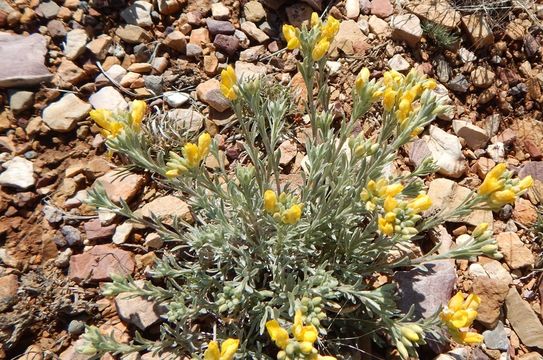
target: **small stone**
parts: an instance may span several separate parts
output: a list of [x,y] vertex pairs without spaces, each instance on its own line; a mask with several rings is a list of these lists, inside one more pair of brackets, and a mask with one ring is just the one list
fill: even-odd
[[230,11],[228,7],[227,7],[222,3],[212,3],[211,6],[212,17],[215,19],[220,20],[227,20],[230,16]]
[[108,53],[108,50],[112,43],[112,38],[106,34],[102,34],[97,38],[88,43],[86,47],[97,59],[101,61],[105,59]]
[[521,40],[524,36],[526,32],[526,31],[525,27],[521,24],[515,21],[512,21],[507,25],[505,30],[505,34],[514,41]]
[[44,216],[45,219],[51,224],[56,224],[62,221],[63,220],[63,216],[62,212],[58,209],[52,206],[48,205],[47,205],[43,207],[42,212]]
[[300,28],[304,20],[309,20],[313,11],[313,10],[309,5],[299,2],[298,2],[286,7],[285,10],[287,15],[288,23],[296,27]]
[[396,39],[401,41],[405,41],[409,46],[413,47],[417,45],[421,38],[423,33],[418,17],[412,14],[406,14],[404,15],[398,15],[393,17],[391,21],[392,37]]
[[237,79],[247,78],[245,79],[258,77],[266,75],[266,70],[267,72],[266,66],[262,65],[258,65],[241,61],[236,61],[235,66],[235,71]]
[[280,158],[279,163],[281,166],[285,166],[289,164],[296,156],[298,152],[297,149],[297,143],[291,140],[287,140],[282,143],[281,143],[279,147],[280,153]]
[[78,246],[82,245],[81,233],[80,233],[79,229],[69,225],[65,225],[61,227],[61,232],[68,246]]
[[481,264],[477,263],[473,263],[469,266],[468,271],[469,275],[474,278],[479,277],[487,277],[488,279],[488,275]]
[[[219,62],[218,59],[214,53],[203,57],[204,58],[203,63],[205,73],[209,76],[213,76],[216,74],[218,67]],[[241,54],[240,57],[241,59]]]
[[91,106],[85,102],[81,100],[75,95],[70,92],[62,97],[59,101],[50,104],[43,110],[42,117],[45,124],[54,131],[63,132],[68,132],[74,129],[78,122],[79,121],[84,119],[91,110]]
[[395,54],[388,62],[388,64],[391,69],[400,72],[405,72],[409,70],[411,66],[407,60],[402,56],[399,54]]
[[476,172],[480,179],[484,179],[490,170],[495,167],[496,163],[491,159],[487,158],[478,158],[474,166],[474,171]]
[[199,84],[196,89],[197,97],[199,100],[207,104],[217,111],[222,112],[230,108],[230,102],[222,94],[220,90],[220,84],[218,80],[214,79],[211,79]]
[[235,31],[235,29],[231,22],[227,21],[216,20],[210,18],[206,19],[207,29],[208,27],[209,33],[213,36],[215,36],[219,34],[228,35],[233,35]]
[[84,70],[80,68],[75,64],[71,61],[66,58],[63,58],[60,65],[57,70],[57,74],[60,79],[63,83],[62,85],[73,86],[79,84],[87,76]]
[[95,93],[89,97],[89,101],[92,106],[96,109],[104,109],[114,111],[122,111],[128,109],[128,104],[119,91],[115,88],[111,86],[106,86]]
[[12,304],[16,301],[17,297],[17,293],[19,286],[18,279],[17,275],[13,274],[8,274],[10,275],[0,276],[0,311],[4,311]]
[[415,269],[407,271],[399,271],[395,273],[394,277],[398,285],[399,291],[399,304],[401,309],[405,312],[409,311],[413,304],[417,304],[414,309],[415,318],[428,317],[432,315],[449,301],[457,279],[454,263],[446,260],[444,261],[437,261],[423,264],[429,271],[423,271],[419,269]]
[[84,224],[84,229],[88,240],[92,242],[96,242],[96,241],[108,239],[112,237],[115,231],[116,226],[115,224],[103,226],[100,219],[94,219],[89,221]]
[[458,50],[458,54],[461,60],[464,64],[476,61],[477,60],[477,56],[471,51],[463,47]]
[[175,217],[188,222],[192,222],[192,215],[188,204],[177,197],[170,195],[157,198],[135,211],[135,214],[139,216],[148,217],[152,214],[160,218],[163,223],[167,225],[172,225]]
[[249,21],[256,23],[260,22],[262,20],[266,17],[266,12],[264,8],[260,2],[255,0],[251,0],[244,5],[243,9],[244,15],[246,20]]
[[215,38],[213,45],[220,51],[229,56],[234,56],[238,50],[240,46],[240,42],[238,38],[234,36],[228,35],[218,34]]
[[494,41],[493,31],[488,24],[485,19],[485,15],[479,14],[470,14],[472,15],[462,16],[462,23],[473,45],[477,48],[481,48],[492,45]]
[[157,1],[158,5],[158,9],[160,13],[160,14],[167,15],[173,15],[181,10],[181,4],[183,3],[177,0],[159,0]]
[[125,9],[120,13],[121,17],[129,24],[145,27],[149,27],[153,25],[153,21],[151,15],[152,10],[153,12],[153,4],[145,1],[138,0],[131,5]]
[[447,133],[436,126],[430,125],[429,136],[423,137],[434,160],[439,167],[438,173],[451,177],[458,178],[464,174],[466,167],[465,156],[462,154],[460,140],[455,136]]
[[471,74],[471,80],[476,87],[481,88],[486,88],[490,86],[494,83],[495,79],[495,75],[493,72],[488,69],[481,66],[475,69]]
[[346,0],[345,4],[346,16],[347,18],[352,19],[357,19],[360,13],[360,1],[358,0]]
[[81,254],[71,256],[68,277],[77,283],[85,282],[89,281],[94,282],[109,281],[111,274],[116,274],[122,276],[130,275],[134,272],[135,266],[132,253],[119,249],[114,246],[109,244],[98,245]]
[[168,91],[163,94],[164,99],[168,105],[174,108],[176,108],[180,107],[190,100],[190,96],[188,94],[180,92],[172,91]]
[[[113,79],[115,81],[120,82],[127,73],[127,70],[122,67],[121,65],[115,64],[109,68],[105,73],[107,74],[109,78]],[[109,84],[109,79],[103,74],[101,74],[96,77],[95,82],[98,84]]]
[[203,126],[204,122],[204,117],[199,113],[191,109],[177,109],[171,110],[167,113],[168,120],[175,122],[175,128],[177,129],[194,133],[198,132]]
[[[123,321],[133,325],[142,331],[155,324],[160,321],[160,315],[164,314],[167,310],[166,308],[155,303],[141,296],[134,297],[127,293],[121,293],[115,297],[115,303],[118,315]],[[144,285],[143,281],[136,281],[137,286],[143,287]]]
[[486,327],[491,329],[494,328],[499,319],[501,307],[509,290],[508,283],[493,279],[484,276],[475,278],[472,286],[473,292],[481,298],[481,303],[478,309],[477,320]]
[[185,36],[182,32],[178,31],[174,31],[169,34],[166,37],[163,43],[167,46],[179,52],[185,52],[186,48],[186,41]]
[[70,248],[66,248],[64,251],[60,252],[56,259],[54,261],[55,266],[62,269],[66,268],[69,266],[69,262],[71,257],[74,251]]
[[[461,204],[464,199],[473,192],[469,189],[459,185],[454,181],[443,178],[438,178],[430,182],[428,191],[428,195],[432,201],[432,206],[427,212],[427,214],[432,214],[441,210],[447,212],[449,212],[455,209]],[[446,221],[453,222],[464,222],[471,225],[476,226],[484,222],[491,224],[493,223],[493,216],[491,210],[484,210],[478,209],[473,211],[468,215],[461,217],[450,218]]]
[[386,21],[379,18],[374,15],[371,15],[368,21],[369,30],[378,37],[380,38],[384,38],[388,37],[391,33],[391,29],[389,25]]
[[483,332],[484,340],[485,345],[490,349],[495,349],[505,351],[507,351],[509,347],[509,341],[503,323],[499,320],[496,326],[493,330],[487,330]]
[[497,280],[501,283],[512,284],[512,277],[509,272],[509,271],[505,269],[499,261],[491,259],[486,259],[485,263],[482,264],[485,271],[491,279]]
[[153,68],[152,64],[148,63],[133,63],[128,67],[128,71],[142,74],[149,73],[151,72]]
[[452,125],[453,129],[457,136],[462,137],[466,141],[466,145],[473,150],[484,148],[489,141],[489,137],[485,130],[466,121],[458,120],[453,120]]
[[463,74],[458,74],[446,84],[449,89],[455,92],[466,93],[469,88],[469,83]]
[[70,60],[74,60],[78,58],[85,50],[88,39],[88,35],[84,29],[76,29],[69,31],[66,37],[66,43],[64,51],[65,56]]
[[9,103],[11,111],[17,114],[25,111],[31,108],[33,104],[34,100],[34,93],[29,91],[20,91],[16,91],[10,94]]
[[131,44],[136,44],[143,43],[147,42],[151,40],[151,35],[142,28],[138,26],[128,24],[117,28],[115,34],[121,38],[124,41]]
[[501,142],[497,142],[497,143],[489,145],[486,150],[487,154],[491,157],[492,160],[498,163],[504,161],[505,153],[505,145]]
[[110,200],[117,203],[122,199],[124,201],[129,203],[142,189],[145,183],[145,178],[138,174],[131,174],[124,176],[118,176],[120,175],[118,171],[113,170],[98,178],[95,182],[100,183],[105,189],[107,195]]
[[201,29],[196,29],[192,30],[189,41],[190,44],[193,44],[201,46],[208,44],[210,41],[210,35],[208,29],[204,28],[199,28]]
[[269,36],[263,31],[258,28],[253,22],[247,21],[241,24],[241,30],[247,34],[250,38],[258,42],[259,43],[263,43],[269,40]]
[[133,225],[133,224],[129,222],[126,222],[116,227],[115,232],[112,238],[112,242],[115,244],[122,244],[126,242],[129,238],[134,226]]
[[380,18],[384,18],[388,17],[393,14],[394,9],[390,1],[388,0],[372,0],[371,2],[370,9],[370,13]]
[[535,260],[533,255],[529,248],[524,245],[516,233],[512,232],[503,232],[497,235],[496,240],[500,251],[504,256],[504,260],[511,269],[519,269],[525,267],[533,267]]
[[506,299],[507,318],[511,324],[514,330],[524,345],[530,347],[536,347],[543,350],[543,326],[538,318],[537,314],[532,309],[529,303],[523,300],[515,288],[514,287],[510,289]]
[[152,69],[155,73],[160,74],[161,74],[167,69],[169,62],[167,57],[163,56],[162,57],[158,57],[154,58],[151,64],[152,65]]
[[149,247],[147,248],[157,249],[161,248],[163,246],[164,242],[158,233],[149,233],[145,238],[144,246]]
[[203,52],[203,50],[201,46],[196,44],[188,43],[186,49],[186,56],[190,58],[194,58],[202,56]]
[[337,56],[340,51],[347,55],[361,54],[365,52],[369,47],[366,36],[362,32],[355,21],[351,20],[341,21],[339,30],[331,44],[329,52],[333,56]]
[[452,6],[446,1],[440,1],[424,0],[426,1],[409,2],[405,4],[407,9],[421,19],[443,26],[451,30],[455,30],[460,25],[461,19],[461,14]]
[[58,13],[60,9],[60,6],[58,5],[53,1],[48,1],[44,2],[40,2],[39,6],[36,8],[36,12],[38,15],[47,19],[51,19],[57,16]]
[[71,320],[68,326],[68,333],[71,335],[76,336],[82,334],[85,330],[85,322],[80,320]]
[[50,35],[55,38],[65,37],[67,32],[62,21],[58,20],[55,19],[48,22],[47,27],[47,29]]

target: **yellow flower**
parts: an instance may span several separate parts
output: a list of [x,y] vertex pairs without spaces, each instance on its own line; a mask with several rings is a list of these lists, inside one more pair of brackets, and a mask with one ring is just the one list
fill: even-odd
[[379,217],[378,222],[379,230],[384,234],[388,236],[391,236],[394,232],[394,226],[393,228],[392,224],[388,223],[385,218],[381,217]]
[[267,212],[271,214],[275,213],[276,211],[277,201],[277,197],[274,191],[270,190],[266,190],[264,194],[264,207],[266,211]]
[[132,126],[137,130],[139,130],[143,119],[147,109],[147,105],[144,101],[140,100],[136,100],[132,102],[131,118],[132,124]]
[[412,101],[410,101],[410,99],[404,96],[401,99],[398,106],[399,110],[400,111],[406,114],[407,114],[411,111]]
[[285,349],[287,345],[289,340],[289,336],[287,330],[281,327],[277,321],[278,320],[271,320],[266,323],[266,328],[271,338],[280,349]]
[[483,335],[473,332],[460,332],[459,335],[459,339],[454,339],[456,340],[460,340],[459,342],[466,344],[477,344],[482,343],[484,339]]
[[503,186],[503,181],[500,180],[501,177],[507,169],[507,165],[505,163],[501,163],[496,165],[493,169],[489,171],[480,187],[479,186],[478,193],[481,195],[488,195],[496,191],[501,189]]
[[205,132],[199,136],[198,141],[198,152],[200,160],[201,161],[202,160],[208,155],[212,139],[211,138],[210,134],[206,132]]
[[187,165],[192,168],[198,166],[200,162],[200,159],[198,146],[192,143],[188,143],[186,144],[185,144],[182,150],[183,151],[183,155],[187,162]]
[[296,29],[295,27],[291,25],[285,24],[282,28],[283,35],[284,37],[287,42],[287,49],[291,50],[296,49],[300,47],[300,41],[298,37],[297,36]]
[[395,103],[397,92],[397,91],[390,89],[392,88],[388,88],[384,91],[383,98],[383,106],[386,112],[387,111],[391,111]]
[[490,199],[494,204],[499,205],[503,205],[509,203],[514,203],[516,196],[515,192],[511,190],[503,190],[501,191],[497,191],[493,192],[490,196]]
[[332,16],[328,16],[326,23],[323,26],[321,32],[321,36],[329,40],[327,41],[332,41],[339,30],[340,24],[340,22]]
[[321,25],[322,24],[319,16],[316,12],[313,12],[311,15],[311,19],[310,23],[311,27],[316,27]]
[[389,196],[387,196],[384,202],[384,203],[383,207],[386,212],[390,212],[394,210],[397,206],[398,205],[398,201],[393,197]]
[[232,101],[237,98],[237,94],[235,90],[235,86],[237,82],[237,78],[234,70],[232,66],[228,65],[226,69],[221,72],[221,76],[220,89],[222,94],[227,98]]
[[300,220],[302,212],[302,209],[300,205],[296,204],[294,204],[288,209],[284,211],[281,217],[282,222],[286,224],[295,224]]
[[416,342],[420,340],[420,338],[419,334],[410,328],[406,326],[402,326],[400,330],[403,336],[407,338],[407,339],[411,341]]
[[467,328],[471,325],[477,316],[477,310],[481,302],[480,297],[474,294],[470,294],[465,300],[462,292],[457,292],[450,300],[447,306],[440,314],[441,318],[449,328],[454,336],[454,333],[463,328]]
[[101,128],[100,134],[106,138],[114,138],[120,134],[123,130],[124,126],[121,122],[115,121],[110,120],[112,114],[110,111],[103,109],[96,110],[92,110],[89,114],[92,120],[96,122]]
[[392,196],[393,197],[397,195],[403,191],[404,187],[401,183],[395,183],[397,184],[388,185],[386,188],[386,192],[384,193],[388,196]]
[[370,75],[370,72],[368,68],[366,67],[364,67],[360,72],[357,77],[355,81],[355,86],[358,91],[360,91],[364,85],[368,83]]
[[489,227],[489,224],[487,223],[481,223],[473,230],[472,235],[475,238],[479,237],[481,235],[487,231]]
[[327,52],[330,46],[330,43],[327,38],[321,38],[315,46],[312,52],[312,57],[314,61],[318,61],[322,59]]
[[210,341],[207,349],[204,353],[204,360],[232,360],[239,347],[239,340],[230,338],[223,342],[219,352],[219,344],[215,341]]
[[424,194],[419,194],[416,198],[408,203],[408,207],[412,209],[414,213],[419,213],[426,210],[430,208],[432,204],[432,202],[429,196]]
[[519,182],[519,186],[521,190],[525,190],[531,187],[532,187],[534,182],[532,177],[530,176],[526,176]]
[[428,89],[432,90],[436,88],[437,84],[435,80],[433,79],[427,79],[422,85],[422,86],[424,89]]

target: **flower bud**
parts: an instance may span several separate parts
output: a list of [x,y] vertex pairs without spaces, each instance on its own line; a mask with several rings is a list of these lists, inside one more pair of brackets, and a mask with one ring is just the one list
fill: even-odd
[[486,254],[492,254],[498,250],[498,246],[494,244],[490,244],[486,245],[485,244],[482,248],[481,246],[481,251]]
[[483,234],[488,229],[489,225],[488,223],[481,223],[473,230],[472,235],[472,236],[476,238]]

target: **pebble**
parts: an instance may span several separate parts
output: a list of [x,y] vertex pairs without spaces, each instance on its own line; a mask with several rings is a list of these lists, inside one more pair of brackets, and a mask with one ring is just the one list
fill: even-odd
[[12,304],[17,300],[17,292],[19,287],[18,278],[16,274],[7,274],[9,275],[0,276],[0,311],[6,310]]
[[201,46],[196,44],[189,43],[186,47],[186,56],[191,58],[195,58],[199,57],[203,55],[203,50]]
[[[129,293],[121,293],[115,297],[115,304],[118,316],[125,322],[135,326],[142,331],[147,329],[147,328],[160,321],[160,316],[168,311],[165,306],[160,306],[152,301],[148,300],[141,296],[134,297]],[[136,281],[137,286],[141,287],[145,286],[143,281]]]
[[34,100],[34,92],[19,90],[21,91],[15,91],[10,94],[9,101],[10,109],[16,114],[23,112],[31,108],[33,104]]
[[216,19],[207,18],[206,21],[207,27],[211,36],[215,36],[219,34],[229,35],[233,35],[235,31],[235,29],[231,22],[227,21],[215,20]]
[[[105,72],[108,76],[110,78],[117,82],[120,82],[127,73],[127,70],[122,67],[121,65],[115,64],[114,64]],[[96,77],[95,82],[95,83],[100,84],[109,84],[109,79],[103,74],[101,74]]]
[[468,81],[463,74],[458,74],[445,85],[451,90],[455,92],[466,93],[469,88],[469,83]]
[[67,33],[66,38],[66,44],[64,49],[64,53],[66,57],[70,60],[74,60],[78,58],[85,50],[88,39],[88,35],[84,29],[74,29]]
[[62,21],[54,19],[54,20],[49,21],[47,25],[47,30],[49,34],[50,35],[55,38],[65,37],[67,33],[64,25]]
[[351,55],[364,53],[369,47],[366,36],[363,34],[358,25],[354,20],[345,20],[340,23],[339,31],[330,46],[330,50],[329,51],[332,56],[337,56],[341,50],[341,52],[347,55]]
[[128,109],[128,104],[119,91],[115,88],[111,86],[106,86],[95,93],[89,97],[89,101],[94,109],[105,109],[113,111],[122,111]]
[[105,225],[105,226],[101,223],[100,219],[95,219],[88,221],[84,224],[84,228],[87,238],[91,242],[95,242],[101,240],[105,240],[111,238],[115,232],[116,226],[115,224],[109,225]]
[[246,20],[249,21],[257,23],[264,19],[266,16],[266,12],[264,8],[260,2],[255,0],[252,0],[244,4],[243,11]]
[[[350,19],[357,19],[360,13],[360,1],[358,0],[346,0],[345,3],[346,16]],[[378,0],[374,0],[374,2],[378,2]]]
[[66,58],[63,58],[60,65],[57,70],[57,75],[61,81],[61,86],[69,88],[70,87],[78,84],[86,78],[86,73],[83,69],[79,68],[76,64]]
[[392,18],[390,25],[392,29],[392,37],[396,39],[401,41],[405,41],[409,46],[414,47],[418,44],[421,38],[423,33],[419,18],[415,15],[411,14],[406,14],[404,15],[397,15]]
[[80,320],[71,320],[68,326],[68,334],[76,336],[82,334],[85,330],[85,322]]
[[160,14],[167,15],[172,15],[180,11],[182,2],[178,0],[159,0],[157,1],[158,5],[158,10]]
[[503,323],[499,320],[495,328],[491,330],[487,330],[483,332],[484,342],[487,348],[491,349],[495,349],[505,351],[507,351],[509,347],[509,341]]
[[409,63],[402,55],[398,54],[395,54],[390,60],[389,58],[388,64],[390,68],[399,72],[406,72],[410,69],[411,65]]
[[143,43],[147,42],[151,40],[151,35],[142,28],[135,25],[128,24],[117,28],[115,34],[121,38],[124,41],[131,44],[136,44]]
[[110,281],[112,273],[124,276],[130,275],[134,272],[135,266],[132,253],[118,248],[110,244],[104,244],[95,246],[81,254],[71,256],[68,274],[69,278],[77,283],[88,282],[97,282]]
[[269,40],[269,36],[263,31],[256,26],[254,22],[247,21],[241,24],[241,30],[246,33],[249,37],[259,43],[263,43]]
[[458,54],[461,60],[464,64],[476,61],[477,60],[477,56],[471,51],[463,47],[462,47],[458,50]]
[[240,40],[235,36],[219,34],[215,38],[213,43],[216,48],[220,51],[224,53],[229,56],[234,56],[237,52],[240,46]]
[[40,2],[39,6],[36,8],[36,12],[38,15],[47,19],[51,19],[57,16],[58,13],[60,9],[60,6],[58,5],[53,1],[43,1],[45,2]]
[[476,277],[473,282],[472,286],[473,292],[481,298],[481,303],[478,310],[477,321],[489,329],[493,329],[496,325],[500,316],[500,310],[507,294],[509,289],[508,283],[503,280],[492,279],[487,276]]
[[163,94],[164,99],[168,105],[174,108],[178,108],[185,104],[186,102],[190,100],[190,96],[188,94],[180,92],[174,91],[168,91]]
[[104,175],[96,179],[96,183],[101,183],[105,190],[110,200],[117,203],[122,199],[124,201],[130,203],[142,189],[145,183],[145,179],[142,175],[136,174],[129,174],[125,176],[119,176],[118,171],[114,170],[108,172]]
[[126,222],[116,227],[115,232],[113,235],[112,240],[113,244],[122,244],[126,242],[129,238],[134,226],[131,222]]
[[423,137],[430,153],[436,163],[439,167],[438,173],[454,178],[458,178],[464,174],[466,169],[466,161],[461,149],[462,147],[458,137],[448,133],[436,126],[431,125],[429,131],[429,136]]
[[167,35],[163,43],[167,46],[178,52],[182,52],[181,53],[185,52],[187,43],[186,42],[185,35],[181,32],[176,30]]
[[78,246],[83,245],[80,230],[72,226],[68,225],[63,225],[60,231],[64,237],[64,238],[68,245],[69,246]]
[[495,74],[490,70],[484,67],[479,66],[471,74],[471,80],[474,85],[479,88],[487,88],[493,84],[495,79]]
[[158,249],[163,246],[164,242],[159,234],[155,233],[150,233],[145,237],[144,246],[154,249]]
[[222,94],[220,90],[220,84],[218,80],[214,79],[211,79],[206,81],[199,84],[196,89],[197,97],[199,100],[207,104],[217,111],[222,112],[230,108],[230,102]]
[[192,217],[189,205],[185,202],[177,197],[170,195],[157,198],[138,209],[134,212],[138,216],[148,217],[152,214],[161,218],[162,222],[167,225],[172,225],[174,217],[176,217],[181,220],[192,222]]
[[97,59],[101,61],[105,59],[107,55],[108,50],[112,43],[112,38],[106,34],[102,34],[95,39],[89,42],[86,47]]
[[370,13],[380,18],[386,18],[393,14],[394,9],[390,1],[391,0],[372,0],[370,6]]
[[492,30],[485,19],[485,16],[481,14],[470,14],[462,17],[462,22],[467,33],[470,39],[472,44],[477,48],[481,48],[492,45],[494,41],[493,31]]
[[125,9],[120,13],[121,17],[125,20],[126,23],[139,26],[145,27],[149,27],[153,25],[153,20],[151,14],[153,7],[152,3],[144,1],[138,0],[131,5]]
[[368,21],[369,30],[378,37],[381,38],[386,38],[391,33],[391,29],[387,21],[381,19],[374,15],[371,15]]
[[214,19],[221,20],[227,20],[230,16],[230,11],[228,7],[227,7],[222,3],[215,3],[211,4],[211,10],[212,16]]
[[526,267],[533,267],[535,260],[531,250],[525,246],[516,233],[512,232],[503,232],[497,235],[496,240],[500,251],[504,256],[504,260],[511,269],[518,269]]
[[460,120],[453,120],[452,123],[453,129],[456,135],[464,139],[467,146],[473,150],[480,149],[485,147],[489,140],[489,136],[485,130],[466,121]]
[[65,250],[60,252],[54,261],[55,266],[62,269],[66,268],[69,266],[69,262],[71,257],[74,251],[70,248],[66,248]]
[[54,207],[49,205],[45,205],[42,210],[45,219],[51,224],[55,224],[60,223],[63,219],[63,213],[58,209]]
[[10,160],[3,163],[2,166],[5,170],[0,175],[0,185],[21,190],[25,190],[31,188],[35,183],[33,163],[25,158],[17,156]]
[[59,101],[50,104],[42,111],[42,118],[45,124],[54,131],[63,132],[68,132],[74,129],[79,121],[84,119],[91,110],[91,106],[77,97],[77,96],[71,93],[68,93],[62,97]]

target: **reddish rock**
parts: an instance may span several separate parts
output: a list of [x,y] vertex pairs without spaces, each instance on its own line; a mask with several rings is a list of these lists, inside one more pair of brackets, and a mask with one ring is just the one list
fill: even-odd
[[530,140],[525,140],[524,143],[525,148],[528,153],[533,160],[540,160],[543,158],[543,154],[539,147],[533,142]]
[[533,225],[537,221],[538,215],[536,208],[532,205],[530,201],[525,199],[520,198],[516,200],[515,205],[513,212],[513,219],[523,225],[529,227]]
[[477,294],[481,299],[481,304],[478,310],[477,320],[486,327],[492,329],[498,321],[500,314],[500,309],[506,298],[509,288],[508,283],[494,279],[480,276],[473,281],[473,293]]
[[114,170],[107,173],[96,180],[96,182],[99,182],[103,185],[108,196],[113,202],[119,202],[121,199],[126,202],[130,202],[141,190],[145,183],[145,178],[138,174],[132,174],[125,176],[118,173],[119,172]]
[[135,269],[135,265],[132,253],[119,249],[112,245],[107,244],[105,245],[99,245],[95,246],[91,249],[83,254],[73,255],[70,260],[70,266],[68,275],[70,279],[78,283],[90,281],[94,282],[109,281],[111,274],[116,274],[124,276],[131,275]]
[[102,226],[100,219],[94,219],[89,221],[84,224],[84,228],[87,236],[87,239],[92,242],[94,241],[106,239],[111,238],[115,232],[116,225],[114,224],[106,226]]
[[8,306],[14,302],[17,294],[18,286],[18,276],[14,274],[11,274],[0,277],[0,311],[2,311],[8,307]]
[[229,56],[235,55],[240,46],[240,42],[237,36],[220,34],[215,37],[215,39],[213,43],[216,48],[220,51]]
[[377,16],[381,18],[385,18],[393,14],[394,9],[390,1],[388,0],[374,0],[372,1],[371,2],[370,9],[370,13]]

